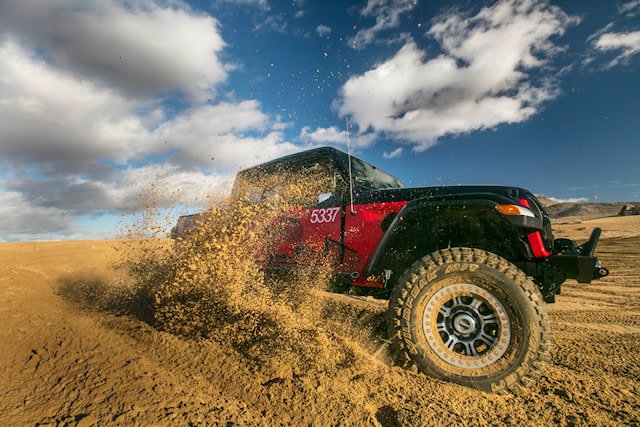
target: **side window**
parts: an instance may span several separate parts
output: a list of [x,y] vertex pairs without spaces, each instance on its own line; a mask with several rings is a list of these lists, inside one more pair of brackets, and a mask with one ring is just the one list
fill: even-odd
[[264,203],[277,203],[281,201],[282,199],[281,195],[275,190],[273,189],[267,189],[262,193],[261,202]]
[[317,206],[321,194],[325,198],[335,195],[341,196],[345,183],[341,175],[329,160],[313,163],[293,164],[288,168],[275,173],[261,174],[256,174],[246,178],[238,184],[234,190],[238,196],[246,198],[249,202],[258,204],[263,203],[285,203],[295,207],[306,208]]
[[339,172],[330,161],[311,165],[301,170],[298,180],[300,187],[300,199],[299,203],[304,207],[309,208],[318,204],[320,195],[325,195],[326,198],[328,194],[335,195],[340,195],[342,191],[344,182]]
[[255,177],[240,176],[237,177],[232,190],[232,198],[237,199],[256,204],[260,203],[262,193],[263,189],[260,185],[256,183]]
[[252,203],[257,204],[261,203],[263,190],[260,188],[255,186],[249,185],[248,185],[246,189],[246,196],[248,201]]

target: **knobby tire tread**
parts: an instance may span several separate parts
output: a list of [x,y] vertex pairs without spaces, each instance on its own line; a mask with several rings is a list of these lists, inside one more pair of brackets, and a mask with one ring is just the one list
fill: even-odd
[[525,292],[535,311],[535,316],[540,332],[540,342],[533,356],[525,358],[525,363],[505,378],[491,385],[491,391],[495,393],[508,393],[519,394],[523,388],[529,387],[540,375],[550,357],[552,342],[552,334],[543,299],[537,286],[517,267],[503,258],[484,250],[468,248],[452,248],[437,251],[424,257],[415,263],[404,273],[391,293],[388,314],[388,330],[393,349],[397,357],[396,363],[406,369],[417,372],[417,366],[411,359],[424,356],[412,341],[410,327],[410,312],[414,301],[422,288],[428,285],[426,273],[450,262],[466,262],[483,264],[504,274]]

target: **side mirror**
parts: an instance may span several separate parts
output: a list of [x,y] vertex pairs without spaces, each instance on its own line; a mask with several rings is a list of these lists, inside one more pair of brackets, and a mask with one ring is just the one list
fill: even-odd
[[332,193],[330,192],[326,193],[323,193],[319,195],[318,199],[318,203],[321,203],[329,199],[332,195]]

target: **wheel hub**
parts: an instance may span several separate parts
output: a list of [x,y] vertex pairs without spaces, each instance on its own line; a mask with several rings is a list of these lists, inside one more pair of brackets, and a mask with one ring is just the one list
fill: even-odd
[[459,335],[467,336],[474,332],[476,328],[476,322],[472,316],[466,313],[462,313],[455,317],[452,323],[453,324],[453,328]]
[[452,284],[441,289],[429,298],[425,308],[423,320],[424,333],[429,345],[441,359],[455,366],[463,368],[476,368],[486,366],[498,360],[507,350],[511,335],[511,328],[507,313],[503,305],[492,293],[476,285],[468,284]]

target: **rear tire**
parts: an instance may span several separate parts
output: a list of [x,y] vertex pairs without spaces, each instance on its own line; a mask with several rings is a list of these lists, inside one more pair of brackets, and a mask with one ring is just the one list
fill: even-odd
[[387,314],[388,332],[402,365],[409,367],[414,365],[422,372],[433,377],[481,390],[500,393],[507,392],[518,393],[522,388],[530,385],[539,374],[549,356],[551,336],[545,305],[537,286],[517,267],[497,255],[477,249],[453,248],[435,252],[416,262],[402,276],[392,292]]

